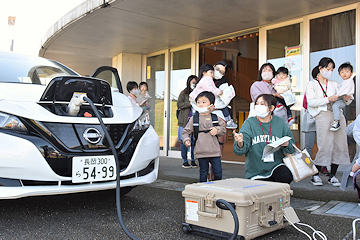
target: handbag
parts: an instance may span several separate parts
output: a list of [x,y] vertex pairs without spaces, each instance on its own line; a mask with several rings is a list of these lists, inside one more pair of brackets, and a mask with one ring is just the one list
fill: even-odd
[[286,155],[283,159],[283,161],[287,167],[288,167],[291,172],[293,176],[293,180],[294,182],[298,182],[317,173],[318,173],[318,171],[309,154],[306,149],[302,150],[302,151],[293,144],[295,151],[292,155],[287,153],[284,155]]

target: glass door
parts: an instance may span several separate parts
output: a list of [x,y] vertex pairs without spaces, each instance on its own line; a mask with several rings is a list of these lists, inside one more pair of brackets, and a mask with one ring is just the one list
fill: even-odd
[[178,121],[176,115],[177,105],[177,101],[178,97],[182,90],[186,89],[186,82],[188,77],[192,74],[191,63],[191,52],[192,52],[191,48],[171,52],[170,85],[170,103],[169,108],[170,106],[169,114],[170,120],[169,128],[170,126],[169,133],[169,150],[180,151],[180,143],[178,140]]
[[290,108],[295,123],[290,126],[296,143],[300,147],[300,112],[302,108],[303,89],[302,58],[302,46],[300,41],[301,23],[297,23],[295,24],[289,25],[267,30],[267,62],[273,64],[276,70],[280,67],[285,67],[288,68],[292,91],[296,96],[298,102]]
[[[309,68],[312,69],[318,64],[321,58],[326,57],[332,58],[335,63],[335,68],[329,80],[334,80],[341,83],[342,79],[339,74],[338,69],[341,64],[348,62],[353,66],[353,72],[356,73],[356,10],[351,10],[322,17],[316,18],[310,20],[310,64]],[[345,107],[343,111],[347,125],[354,121],[357,115],[356,114],[356,94],[354,94],[354,99],[351,104]],[[356,152],[356,144],[350,137],[348,142],[350,157],[352,160]],[[313,79],[311,75],[309,79]]]
[[164,150],[164,134],[165,130],[164,121],[165,85],[165,54],[161,54],[155,56],[147,57],[146,64],[146,81],[148,85],[148,90],[151,97],[150,102],[150,120],[152,125],[159,136],[160,140],[160,150]]

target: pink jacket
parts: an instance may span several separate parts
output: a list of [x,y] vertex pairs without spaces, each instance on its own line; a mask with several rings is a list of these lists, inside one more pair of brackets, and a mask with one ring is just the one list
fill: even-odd
[[209,91],[211,92],[216,96],[220,95],[220,89],[216,88],[216,87],[212,78],[208,76],[203,76],[200,80],[196,86],[196,87],[190,94],[190,96],[194,101],[198,94],[204,91]]

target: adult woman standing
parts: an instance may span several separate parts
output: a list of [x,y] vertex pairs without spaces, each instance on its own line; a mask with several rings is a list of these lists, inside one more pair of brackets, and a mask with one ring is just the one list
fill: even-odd
[[[214,68],[214,82],[216,87],[218,88],[222,85],[224,84],[228,85],[227,79],[225,77],[226,72],[228,67],[226,61],[222,60],[215,63]],[[223,109],[224,118],[226,122],[230,121],[229,124],[230,127],[234,127],[237,128],[237,124],[235,124],[231,118],[229,110],[229,108],[227,107]],[[222,152],[227,138],[227,134],[226,133],[223,135],[218,137],[218,139],[220,143],[220,148]],[[225,114],[224,115],[224,111],[226,113],[227,110],[227,114]]]
[[197,81],[197,76],[193,75],[190,75],[187,80],[187,84],[185,89],[180,93],[178,97],[177,106],[179,110],[178,119],[178,127],[179,125],[178,134],[178,140],[181,141],[181,155],[183,160],[183,164],[182,167],[184,168],[197,167],[197,164],[195,163],[194,154],[194,148],[192,145],[191,150],[191,164],[188,163],[187,157],[187,153],[188,149],[184,144],[181,136],[183,129],[186,125],[188,121],[191,117],[192,116],[191,105],[189,101],[189,96],[190,92],[194,89]]
[[[331,166],[331,170],[329,176],[328,183],[334,186],[340,186],[340,181],[335,177],[339,164],[349,164],[350,160],[348,151],[347,138],[345,131],[346,124],[344,115],[341,113],[340,122],[340,126],[339,130],[335,132],[329,130],[333,119],[331,103],[337,101],[339,96],[335,95],[338,84],[336,81],[332,81],[328,79],[331,75],[335,65],[334,61],[331,58],[325,57],[320,60],[318,65],[312,70],[312,74],[313,80],[308,83],[306,91],[306,95],[308,106],[308,111],[311,116],[315,118],[318,151],[314,161],[320,173],[321,166]],[[318,173],[312,177],[311,182],[314,185],[319,186],[323,185]],[[343,98],[348,106],[351,102],[351,96],[344,96]]]
[[[275,70],[274,66],[270,63],[266,63],[261,66],[261,67],[258,74],[258,81],[254,82],[250,88],[250,94],[253,102],[256,102],[255,101],[260,94],[270,94],[274,96],[275,97],[284,98],[279,94],[281,93],[277,93],[272,84],[271,81],[275,76]],[[274,112],[275,115],[281,118],[287,123],[288,123],[287,113],[285,107],[281,105],[277,108]]]
[[[277,182],[290,183],[293,179],[291,172],[283,163],[283,151],[289,153],[293,153],[294,149],[293,145],[294,141],[291,130],[290,130],[285,122],[278,117],[273,115],[273,112],[277,103],[276,98],[269,94],[260,94],[255,101],[255,108],[256,117],[249,117],[243,124],[238,135],[234,130],[233,132],[235,140],[233,147],[234,153],[238,155],[246,155],[245,168],[245,176],[247,179],[272,181]],[[267,144],[275,141],[285,136],[288,136],[292,138],[281,145],[280,149],[273,153],[263,158],[262,157],[264,149]]]

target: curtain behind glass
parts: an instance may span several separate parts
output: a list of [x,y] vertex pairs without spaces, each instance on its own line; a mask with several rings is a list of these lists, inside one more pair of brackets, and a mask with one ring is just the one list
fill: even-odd
[[332,34],[331,33],[332,41],[332,48],[337,48],[351,45],[355,44],[355,24],[356,26],[355,10],[354,10],[342,13],[331,16],[332,20],[331,22],[331,26]]

